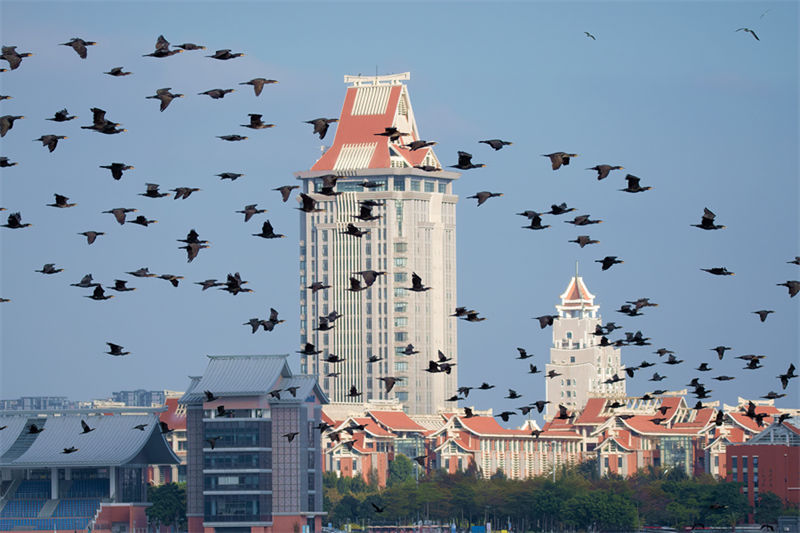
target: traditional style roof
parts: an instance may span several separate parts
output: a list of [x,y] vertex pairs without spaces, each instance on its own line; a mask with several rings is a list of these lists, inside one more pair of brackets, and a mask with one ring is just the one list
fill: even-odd
[[412,432],[417,432],[424,433],[428,432],[427,428],[420,425],[413,420],[403,411],[379,411],[371,410],[366,413],[382,426],[391,431]]
[[572,277],[565,291],[560,296],[561,302],[561,306],[566,307],[589,307],[594,306],[594,300],[595,296],[588,291],[582,277],[576,275]]
[[656,415],[638,415],[625,419],[621,419],[622,423],[629,428],[634,431],[641,434],[658,434],[663,435],[667,434],[684,435],[690,435],[697,434],[701,428],[693,427],[671,427],[655,423],[650,420],[653,418],[666,418],[667,414],[662,417],[658,412]]
[[205,372],[199,380],[192,378],[190,386],[180,400],[182,404],[201,403],[205,399],[204,391],[208,390],[221,397],[226,396],[255,396],[267,394],[280,378],[292,378],[292,373],[288,365],[288,355],[228,355],[224,356],[208,356],[209,362]]
[[[14,427],[15,431],[5,438],[13,438],[12,445],[7,447],[0,459],[0,466],[8,468],[65,467],[92,467],[161,464],[179,464],[180,460],[172,451],[160,430],[157,413],[141,414],[123,414],[107,415],[97,412],[91,416],[81,415],[69,415],[38,417],[33,423],[45,429],[40,434],[30,434],[27,429],[33,419],[25,416],[1,417],[0,425],[9,425],[3,433]],[[82,435],[81,419],[95,430]],[[77,447],[76,453],[62,454],[64,448]],[[138,424],[146,424],[144,432],[133,428]]]
[[[430,146],[412,152],[401,145],[420,139],[410,102],[407,88],[401,81],[410,79],[410,73],[370,77],[346,76],[344,81],[354,83],[347,90],[341,114],[336,125],[336,133],[332,145],[312,167],[312,171],[324,170],[339,171],[366,169],[384,169],[394,167],[411,167],[422,164],[441,167]],[[402,133],[409,133],[395,142],[390,142],[389,137],[377,135],[389,127],[394,127]]]
[[319,386],[318,381],[313,375],[295,375],[290,377],[281,377],[275,385],[275,388],[286,390],[290,387],[299,387],[295,392],[294,396],[289,392],[282,394],[280,399],[271,398],[269,403],[303,402],[309,400],[315,395],[322,400],[322,403],[327,403],[327,398],[325,394]]
[[352,421],[352,425],[361,425],[366,424],[364,432],[376,437],[395,437],[395,435],[379,426],[375,421],[370,418],[364,417],[349,417],[336,426],[335,430],[341,430],[350,426]]
[[575,421],[575,425],[593,425],[602,424],[610,417],[601,415],[607,402],[606,398],[589,398],[582,412]]
[[459,434],[459,436],[447,438],[438,446],[434,450],[434,452],[439,452],[449,445],[451,443],[465,451],[470,453],[479,451],[480,447],[477,444],[470,446],[468,440],[463,438]]

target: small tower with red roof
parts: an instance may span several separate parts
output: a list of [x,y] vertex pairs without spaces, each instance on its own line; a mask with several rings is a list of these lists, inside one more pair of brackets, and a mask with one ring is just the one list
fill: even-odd
[[[559,318],[553,322],[553,344],[550,351],[550,361],[546,366],[546,372],[553,370],[562,375],[546,379],[546,396],[549,401],[545,417],[548,421],[558,412],[558,404],[566,406],[570,412],[583,409],[590,397],[601,396],[608,398],[624,398],[626,393],[624,368],[621,363],[620,350],[611,346],[601,346],[601,335],[594,335],[597,326],[603,325],[598,306],[595,302],[595,295],[589,292],[582,277],[578,276],[576,264],[576,273],[570,280],[566,289],[560,296],[561,303],[556,306]],[[612,384],[603,383],[616,375],[623,380]]]

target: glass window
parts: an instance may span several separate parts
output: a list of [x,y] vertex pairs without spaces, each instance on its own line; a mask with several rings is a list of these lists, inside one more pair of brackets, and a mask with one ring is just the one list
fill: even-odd
[[408,277],[406,272],[396,272],[394,275],[394,281],[397,282],[403,282],[407,281]]
[[394,289],[394,297],[397,298],[401,298],[407,296],[407,292],[406,289],[399,287],[395,288]]
[[410,190],[413,191],[420,191],[421,187],[420,181],[421,180],[412,178],[410,182]]
[[408,392],[400,391],[399,391],[395,393],[398,400],[398,401],[403,402],[407,402],[408,400]]
[[441,193],[446,193],[447,191],[447,187],[446,183],[442,182],[439,182],[438,185],[438,192]]
[[404,361],[398,361],[400,362],[395,362],[395,371],[400,372],[407,372],[408,370],[408,363]]
[[408,333],[406,332],[395,332],[395,341],[400,342],[404,342],[408,340]]
[[404,191],[405,189],[405,178],[403,177],[395,177],[394,180],[394,190],[397,191]]
[[396,317],[394,320],[394,326],[397,327],[406,327],[408,324],[408,318],[406,317]]
[[394,309],[395,313],[403,313],[407,312],[408,304],[407,302],[395,302],[394,305]]
[[404,253],[407,251],[408,247],[407,243],[397,242],[398,243],[394,243],[394,251],[397,253]]
[[433,193],[435,189],[435,185],[433,181],[425,181],[424,186],[424,191]]
[[395,257],[394,262],[395,266],[398,267],[403,267],[407,266],[407,258],[405,257]]
[[322,240],[323,242],[327,242],[328,240],[328,230],[321,230],[322,236]]

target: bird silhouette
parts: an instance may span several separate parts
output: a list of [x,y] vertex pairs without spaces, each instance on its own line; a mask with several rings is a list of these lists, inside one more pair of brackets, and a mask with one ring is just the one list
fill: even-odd
[[452,165],[451,168],[457,168],[463,170],[467,170],[477,168],[485,167],[485,164],[473,164],[471,160],[473,155],[466,152],[460,151],[458,153],[458,162],[456,165]]
[[716,225],[714,222],[716,215],[711,211],[707,208],[704,208],[704,213],[701,219],[701,224],[692,224],[691,226],[697,227],[701,229],[708,230],[714,230],[723,229],[727,226],[721,225]]
[[774,313],[774,311],[772,310],[759,310],[757,311],[753,311],[753,313],[758,315],[760,319],[761,322],[765,322],[769,314]]
[[200,95],[207,95],[214,99],[222,99],[227,94],[235,91],[235,89],[220,89],[211,89],[197,94]]
[[37,270],[34,272],[37,272],[45,274],[55,274],[63,271],[65,269],[61,268],[55,268],[55,264],[53,263],[47,263],[49,264],[44,264],[41,270]]
[[239,83],[241,85],[251,85],[254,90],[255,96],[260,96],[264,86],[268,84],[273,84],[279,82],[276,80],[269,79],[258,77],[260,78],[254,78],[248,81]]
[[509,146],[514,143],[508,141],[504,141],[500,139],[491,139],[489,140],[483,140],[478,143],[483,143],[488,145],[496,151],[498,151],[505,146]]
[[81,434],[86,434],[95,430],[97,428],[93,428],[88,425],[84,420],[81,420],[81,424],[82,430]]
[[758,42],[760,40],[754,31],[748,28],[744,27],[737,29],[736,32],[741,31],[745,31],[746,33],[750,33]]
[[305,121],[305,123],[314,125],[313,133],[319,135],[319,139],[324,139],[327,132],[330,124],[338,122],[339,119],[334,118],[330,119],[326,118],[317,118],[309,121]]
[[217,51],[212,55],[205,57],[208,57],[219,60],[227,60],[243,56],[246,54],[242,53],[232,53],[230,49],[222,49]]
[[800,281],[791,280],[783,283],[775,284],[778,286],[783,286],[787,287],[790,297],[794,297],[800,290]]
[[168,107],[172,100],[176,98],[181,98],[185,96],[183,94],[171,93],[171,88],[162,88],[157,90],[155,95],[145,97],[148,99],[156,99],[160,100],[160,111],[162,112]]
[[13,128],[14,121],[26,118],[23,116],[3,115],[5,116],[0,117],[0,137],[4,137],[9,130]]
[[109,75],[116,77],[127,76],[132,74],[132,72],[127,72],[123,71],[123,67],[119,66],[121,67],[114,67],[107,72],[103,73]]
[[274,124],[267,124],[263,122],[261,118],[263,116],[260,114],[247,114],[250,118],[249,124],[242,124],[239,126],[246,127],[252,129],[266,129],[274,127]]
[[251,235],[268,239],[281,238],[285,238],[285,235],[281,234],[277,234],[275,233],[269,219],[262,224],[261,232],[256,234]]
[[134,168],[134,166],[123,164],[125,163],[113,163],[109,165],[101,165],[100,168],[105,168],[111,170],[112,176],[115,180],[120,180],[123,175],[123,171],[129,170]]
[[104,353],[114,356],[123,356],[131,354],[129,351],[123,351],[124,347],[114,343],[106,342],[109,347],[109,351]]
[[578,156],[578,154],[573,154],[562,152],[557,152],[549,154],[543,154],[543,157],[548,157],[551,162],[552,170],[557,170],[563,165],[569,165],[570,159]]
[[33,141],[41,141],[43,146],[47,147],[51,154],[56,148],[59,140],[63,139],[67,139],[67,136],[63,136],[51,134],[47,134],[49,135],[44,135]]
[[625,167],[619,166],[614,166],[606,164],[600,164],[602,165],[597,165],[593,167],[588,168],[585,170],[595,170],[597,173],[597,180],[602,180],[606,178],[609,174],[611,170],[623,169]]

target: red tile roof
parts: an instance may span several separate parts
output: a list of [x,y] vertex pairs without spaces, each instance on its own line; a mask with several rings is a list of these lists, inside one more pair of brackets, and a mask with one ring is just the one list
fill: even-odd
[[177,413],[178,403],[179,398],[167,398],[165,403],[167,410],[159,414],[159,421],[166,422],[171,429],[182,430],[186,430],[186,415],[184,410],[181,415]]
[[427,432],[427,429],[413,421],[404,411],[373,411],[366,413],[370,416],[382,426],[392,431],[408,431],[424,433]]
[[625,425],[634,431],[644,434],[680,434],[687,435],[698,434],[699,428],[695,427],[670,427],[660,424],[656,424],[649,419],[655,418],[664,418],[659,414],[654,415],[639,415],[626,419],[621,419]]
[[609,418],[608,416],[600,416],[606,403],[606,398],[589,398],[586,405],[580,415],[575,422],[576,425],[581,425],[585,424],[592,425],[601,424]]
[[[311,171],[322,170],[333,170],[344,145],[375,144],[376,148],[366,168],[390,168],[390,146],[389,137],[375,135],[392,126],[396,114],[403,86],[398,84],[390,87],[373,86],[353,87],[348,88],[332,145],[312,167]],[[363,91],[376,93],[389,88],[389,94],[387,104],[382,114],[353,114],[354,106],[358,92]],[[423,148],[413,152],[399,145],[402,143],[395,143],[391,146],[413,166],[422,162],[430,147]],[[402,139],[406,143],[417,139],[413,132],[404,132],[412,134]]]

